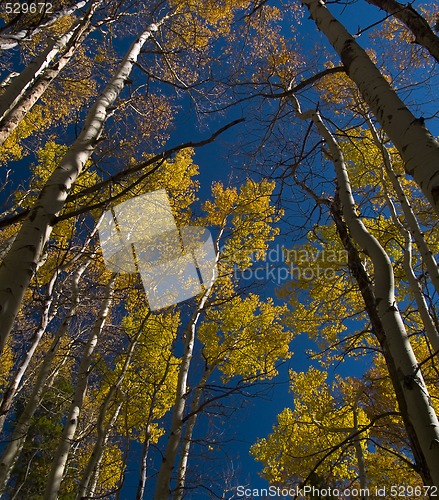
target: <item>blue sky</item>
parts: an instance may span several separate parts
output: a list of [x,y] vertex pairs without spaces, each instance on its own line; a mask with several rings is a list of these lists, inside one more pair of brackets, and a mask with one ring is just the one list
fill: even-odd
[[[292,345],[293,357],[281,366],[276,383],[263,399],[254,399],[225,424],[224,432],[231,436],[235,434],[238,440],[226,447],[234,461],[234,467],[240,480],[240,484],[246,484],[256,488],[266,487],[267,483],[258,476],[261,466],[248,455],[249,448],[257,439],[268,435],[276,421],[276,416],[287,406],[292,407],[292,395],[288,390],[288,370],[305,371],[312,364],[305,351],[312,345],[305,333],[294,340]],[[208,196],[211,183],[219,180],[227,184],[231,175],[230,162],[227,156],[234,144],[236,135],[245,134],[246,124],[240,124],[233,130],[226,133],[214,143],[196,151],[195,160],[200,166],[200,199]],[[354,34],[383,18],[382,13],[362,0],[347,8],[339,5],[329,5],[330,10],[341,20],[349,31]],[[330,368],[330,379],[337,373],[344,376],[358,376],[367,369],[367,360],[349,361]],[[321,40],[327,46],[326,40],[322,34],[318,33],[312,20],[305,19],[299,30],[308,35],[309,50],[313,49],[316,41]],[[177,118],[175,133],[171,136],[173,140],[180,140],[181,130],[190,130],[185,124],[196,123],[196,118],[193,114],[185,112],[183,118]],[[289,234],[289,225],[283,226],[282,221],[280,225],[282,233],[272,245],[283,245],[291,247],[292,243]],[[222,118],[223,123],[240,116],[239,110],[235,110]],[[269,284],[265,289],[266,296],[274,296],[275,285]],[[424,97],[421,90],[415,96],[411,96],[414,102],[422,103]],[[360,43],[367,44],[368,31],[356,39]],[[238,160],[234,174],[242,177],[243,173]],[[433,124],[433,131],[439,130],[437,119]],[[334,64],[340,63],[338,57],[334,52]],[[289,26],[285,26],[283,30],[288,31]],[[217,466],[221,466],[221,457]]]
[[[229,418],[224,420],[223,429],[224,435],[234,440],[228,444],[219,446],[218,452],[211,452],[218,468],[226,467],[230,460],[234,467],[236,484],[249,485],[255,488],[268,487],[267,482],[259,477],[258,473],[261,469],[261,465],[255,462],[249,454],[249,448],[257,439],[268,435],[276,421],[276,416],[287,406],[292,407],[292,395],[289,391],[288,370],[306,371],[311,364],[317,365],[315,361],[311,362],[305,351],[313,345],[306,335],[302,334],[292,343],[293,357],[280,365],[278,377],[262,398],[249,399],[243,407]],[[244,179],[247,174],[242,170],[242,159],[230,155],[236,143],[236,137],[245,135],[248,125],[244,123],[238,125],[221,136],[213,144],[195,150],[195,162],[201,167],[198,179],[200,183],[199,197],[201,202],[209,197],[211,182],[220,181],[227,185],[231,182],[236,183],[236,177]],[[209,135],[212,131],[228,122],[241,116],[241,108],[232,109],[213,123],[209,122],[209,131],[203,126],[197,134],[197,116],[187,99],[188,106],[177,115],[170,141],[172,144],[192,140]],[[132,455],[132,478],[128,474],[124,492],[127,498],[136,490],[138,470],[136,464],[135,454]],[[358,8],[361,27],[377,19],[376,10],[367,5]],[[337,373],[347,375],[359,374],[365,369],[364,362],[357,365],[340,365],[330,375]],[[283,245],[291,247],[293,243],[289,235],[289,225],[283,226],[281,221],[281,230],[285,232],[272,243],[272,247]],[[310,50],[319,36],[312,21],[305,21],[301,29],[313,35],[309,37]],[[269,282],[262,290],[262,296],[275,297],[275,284]],[[199,418],[197,436],[201,437],[207,429],[206,417]],[[349,23],[353,29],[358,30],[358,25],[351,16],[347,16]],[[202,493],[192,498],[207,498]],[[153,492],[153,481],[147,489]]]
[[[267,436],[276,420],[276,416],[284,407],[292,405],[292,396],[288,391],[288,369],[306,370],[311,363],[305,352],[311,343],[303,333],[292,345],[293,357],[281,366],[276,383],[263,397],[249,400],[247,405],[224,421],[223,426],[224,435],[234,437],[234,441],[222,446],[222,450],[213,452],[218,468],[226,465],[229,459],[232,463],[241,484],[249,484],[253,487],[268,486],[258,475],[261,466],[254,462],[248,453],[250,447],[258,437]],[[242,167],[242,159],[234,156],[230,157],[238,135],[245,135],[247,124],[240,124],[234,129],[228,131],[215,142],[195,151],[195,162],[201,167],[198,179],[200,183],[199,197],[201,202],[209,197],[211,182],[220,181],[228,185],[231,179],[246,177]],[[196,114],[187,99],[186,104],[176,117],[174,130],[169,141],[170,145],[206,137],[215,129],[240,116],[242,112],[241,108],[232,109],[218,119],[209,122],[209,127],[198,127]],[[353,33],[377,21],[381,16],[378,10],[361,1],[345,10],[342,6],[330,5],[331,10],[340,18],[348,29]],[[132,492],[137,488],[138,472],[138,446],[134,445],[130,459],[127,476],[123,491],[122,498],[132,498]],[[310,51],[317,40],[326,40],[317,31],[313,22],[306,18],[298,30],[307,35]],[[363,363],[356,364],[352,363],[337,366],[336,372],[345,375],[359,375],[365,368]],[[289,224],[280,222],[281,234],[272,245],[292,246]],[[200,418],[198,436],[202,436],[203,432],[208,430],[208,422],[204,416]],[[274,296],[275,284],[267,284],[264,288],[265,296]],[[20,163],[15,170],[16,177],[24,176],[24,163]],[[119,48],[122,53],[126,48],[127,41],[123,40]],[[152,452],[155,457],[155,465],[158,465],[158,453]],[[433,130],[438,130],[437,121],[433,123]],[[289,26],[284,26],[285,31],[289,31]],[[334,54],[334,61],[338,61],[338,57]],[[422,98],[422,94],[418,96],[418,103]]]

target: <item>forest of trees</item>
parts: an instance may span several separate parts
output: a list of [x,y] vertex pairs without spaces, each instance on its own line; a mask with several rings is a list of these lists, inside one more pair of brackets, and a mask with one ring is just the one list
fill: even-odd
[[[439,496],[439,234],[439,92],[439,8],[436,2],[381,0],[73,0],[0,2],[0,431],[0,497],[7,499],[228,499],[261,497],[232,452],[249,416],[283,393],[283,409],[252,445],[240,442],[240,454],[252,456],[264,484],[289,491],[288,498],[434,498]],[[216,273],[196,297],[158,310],[150,309],[140,273],[117,272],[104,257],[100,241],[106,218],[119,204],[157,190],[166,190],[176,227],[202,226],[212,235]],[[289,272],[274,283],[272,270],[284,266]],[[281,250],[282,262],[269,262],[270,249]],[[297,354],[308,360],[306,369],[294,368]],[[130,247],[136,271],[139,255]],[[293,493],[312,486],[315,493]]]

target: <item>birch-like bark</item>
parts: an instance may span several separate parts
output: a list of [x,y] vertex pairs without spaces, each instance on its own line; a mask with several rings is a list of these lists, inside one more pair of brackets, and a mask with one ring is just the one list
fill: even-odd
[[380,138],[377,130],[370,117],[367,113],[363,113],[376,146],[381,150],[383,157],[383,162],[385,169],[402,209],[408,229],[413,237],[414,240],[429,274],[430,279],[438,294],[439,292],[439,268],[433,253],[429,247],[425,239],[416,216],[413,211],[410,202],[405,193],[393,168],[390,154]]
[[155,490],[154,500],[162,500],[168,498],[170,493],[170,485],[172,472],[181,438],[184,412],[187,394],[187,381],[192,358],[195,339],[196,326],[206,303],[210,290],[209,288],[203,295],[201,300],[188,325],[185,330],[185,339],[184,352],[179,370],[177,385],[177,391],[175,403],[173,409],[172,422],[166,449],[163,457]]
[[0,259],[1,261],[4,257],[8,253],[11,248],[16,236],[17,235],[13,235],[0,245]]
[[34,335],[32,343],[25,356],[21,362],[14,376],[3,393],[0,408],[0,433],[2,430],[8,413],[12,405],[16,393],[25,374],[31,360],[47,327],[50,322],[50,311],[54,298],[53,292],[56,281],[59,275],[57,270],[52,276],[46,288],[46,296],[41,319],[40,324]]
[[383,187],[386,200],[391,216],[392,220],[404,238],[404,260],[403,265],[405,274],[412,292],[414,296],[421,319],[424,326],[427,337],[435,353],[439,353],[439,334],[434,321],[430,314],[427,303],[423,294],[422,288],[414,272],[412,265],[412,238],[410,233],[399,220],[396,211],[395,207],[387,191],[385,184],[384,175],[383,176]]
[[40,403],[45,391],[53,381],[54,375],[50,373],[53,361],[57,354],[59,348],[72,320],[75,316],[80,303],[79,290],[79,280],[92,260],[88,259],[78,270],[75,275],[72,284],[72,293],[71,306],[69,312],[55,335],[50,348],[45,355],[41,365],[30,396],[16,423],[9,443],[4,451],[0,461],[0,494],[6,486],[11,472],[25,441],[32,422],[32,418]]
[[191,413],[186,423],[179,463],[177,473],[177,484],[174,496],[174,500],[182,500],[185,484],[189,456],[192,442],[192,438],[198,415],[198,408],[204,386],[214,369],[215,365],[211,365],[204,374],[195,392],[195,395],[191,405]]
[[413,176],[416,182],[437,213],[439,214],[439,143],[423,124],[423,120],[416,119],[371,60],[367,54],[347,31],[341,23],[335,19],[325,6],[323,0],[303,0],[318,28],[323,32],[339,55],[348,75],[356,84],[364,100],[372,111],[384,130],[400,153],[404,161],[407,174]]
[[148,411],[148,416],[146,420],[146,425],[145,438],[143,443],[141,461],[139,481],[136,496],[136,500],[143,500],[147,477],[147,458],[149,450],[151,433],[150,431],[154,416],[154,412],[159,392],[168,377],[172,359],[168,358],[167,364],[162,376],[158,383],[154,385],[154,389],[151,398],[151,402]]
[[49,40],[48,45],[45,50],[30,62],[19,75],[14,78],[13,85],[8,85],[5,91],[0,97],[0,125],[8,114],[17,104],[34,82],[65,48],[69,42],[80,29],[83,24],[83,20],[77,20],[69,31],[57,39]]
[[377,311],[383,327],[390,356],[394,359],[398,377],[407,406],[408,416],[414,427],[425,462],[434,485],[439,486],[439,423],[417,361],[411,346],[394,297],[394,277],[392,265],[388,256],[376,238],[370,234],[356,213],[355,203],[346,166],[342,152],[334,137],[325,125],[317,111],[308,111],[302,114],[297,98],[293,98],[297,116],[302,119],[311,119],[328,146],[336,172],[340,199],[345,220],[353,238],[371,259],[374,267],[375,286],[374,291]]
[[[80,20],[62,37],[55,44],[53,48],[53,57],[49,60],[40,55],[44,64],[38,67],[38,62],[33,61],[21,74],[14,78],[13,85],[8,86],[7,90],[0,98],[0,143],[0,147],[18,126],[24,117],[31,109],[70,60],[77,49],[91,31],[91,17],[101,2],[98,1],[92,4],[86,16]],[[50,64],[57,54],[61,54],[55,64]]]
[[[359,474],[360,489],[365,493],[367,486],[367,477],[364,456],[363,450],[361,444],[360,434],[358,434],[354,441],[355,452],[356,456]],[[355,401],[353,412],[353,421],[354,425],[353,432],[357,434],[359,430],[358,419],[358,401]],[[362,496],[360,500],[365,500],[367,496]]]
[[[107,426],[103,431],[102,435],[100,435],[98,430],[98,439],[94,448],[93,453],[94,453],[93,460],[88,462],[94,465],[90,471],[90,475],[83,478],[87,478],[88,492],[86,496],[77,496],[78,499],[84,500],[94,497],[96,488],[98,484],[101,463],[109,439],[110,433],[118,417],[123,404],[119,402]],[[86,471],[88,471],[88,467]]]
[[145,437],[143,442],[142,451],[141,461],[139,482],[136,494],[136,500],[143,500],[145,490],[147,475],[147,459],[149,451],[150,441],[151,435],[150,428],[150,424],[148,423],[145,433]]
[[[162,461],[156,485],[154,500],[162,500],[169,497],[171,480],[178,449],[181,439],[184,413],[187,395],[187,383],[189,371],[192,359],[197,324],[206,305],[207,300],[212,290],[213,282],[213,278],[211,283],[207,286],[191,319],[186,327],[183,337],[185,339],[184,350],[178,374],[177,387],[175,404],[173,409],[172,422],[166,449]],[[215,266],[218,262],[219,254],[219,241],[222,236],[223,231],[222,229],[216,239],[215,246],[216,255],[215,262]]]
[[94,447],[80,484],[76,499],[79,500],[92,497],[97,483],[92,481],[93,477],[96,477],[95,472],[101,459],[104,451],[106,435],[105,425],[108,409],[115,396],[119,390],[124,380],[132,360],[133,354],[136,346],[143,331],[144,326],[152,313],[149,311],[146,315],[130,343],[127,351],[122,369],[117,379],[111,386],[105,398],[100,411],[97,424],[98,437]]
[[412,32],[415,37],[415,43],[422,45],[439,63],[439,39],[423,16],[412,7],[411,3],[405,5],[395,0],[365,0],[370,4],[374,5],[392,15],[399,20]]
[[3,31],[0,35],[0,50],[8,50],[18,46],[20,42],[29,40],[34,36],[45,28],[52,26],[57,21],[62,18],[72,14],[86,5],[89,0],[82,0],[71,6],[63,8],[56,11],[47,18],[47,20],[37,26],[34,26],[30,28],[24,28],[15,33],[8,33],[8,30]]
[[[26,372],[30,362],[50,322],[56,314],[56,307],[54,311],[50,312],[54,300],[53,291],[54,287],[59,276],[63,270],[70,266],[75,262],[84,257],[85,251],[88,247],[92,238],[96,233],[103,218],[103,213],[98,220],[94,228],[85,241],[80,250],[69,262],[57,268],[48,283],[46,289],[46,297],[41,318],[40,324],[32,339],[32,343],[29,348],[19,366],[13,378],[4,392],[2,398],[0,405],[0,432],[1,432],[8,413],[12,405],[15,396],[22,380]],[[96,254],[92,252],[92,258]],[[90,261],[91,257],[86,260]]]
[[4,348],[25,293],[44,248],[49,238],[57,216],[64,206],[67,197],[75,181],[93,152],[95,146],[101,135],[112,106],[122,90],[142,47],[149,38],[170,16],[164,16],[159,23],[150,25],[130,47],[115,74],[88,113],[84,127],[78,137],[69,149],[43,188],[37,201],[19,231],[10,251],[3,261],[0,267],[0,354]]
[[408,413],[406,400],[399,380],[397,366],[390,352],[383,326],[378,314],[376,304],[376,299],[373,290],[373,285],[367,273],[357,248],[354,244],[349,233],[345,222],[342,217],[339,197],[337,193],[334,199],[329,205],[332,217],[335,223],[338,234],[348,255],[348,265],[351,272],[358,284],[371,325],[372,332],[376,337],[382,349],[383,354],[395,394],[399,409],[414,457],[416,465],[416,469],[426,484],[431,484],[431,479],[426,462],[421,449],[418,438]]
[[81,353],[81,360],[77,376],[77,382],[74,393],[73,398],[59,444],[55,454],[44,497],[48,500],[56,500],[58,496],[59,490],[67,462],[68,455],[75,436],[79,418],[88,386],[88,381],[92,366],[94,350],[104,327],[110,308],[113,296],[113,286],[117,275],[114,273],[106,287],[104,298],[102,302],[100,311],[91,332],[83,353]]

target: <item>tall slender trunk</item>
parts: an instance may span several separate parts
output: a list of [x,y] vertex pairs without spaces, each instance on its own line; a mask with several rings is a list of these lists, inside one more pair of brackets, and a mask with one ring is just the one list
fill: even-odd
[[293,98],[297,116],[303,119],[311,119],[328,146],[336,172],[340,199],[345,220],[353,238],[371,259],[374,267],[374,275],[375,281],[374,292],[377,312],[383,328],[387,346],[389,350],[389,356],[393,358],[397,372],[398,379],[407,407],[408,417],[411,422],[416,433],[421,452],[425,459],[429,474],[434,485],[439,486],[439,423],[415,356],[410,343],[401,317],[396,302],[394,294],[394,276],[391,261],[379,242],[371,235],[357,215],[349,178],[342,152],[335,138],[324,124],[318,112],[314,111],[301,112],[297,98]]
[[43,73],[55,59],[65,48],[74,35],[79,31],[84,20],[77,20],[69,31],[58,38],[49,40],[47,47],[25,67],[21,73],[14,78],[13,85],[8,85],[5,91],[0,97],[0,124],[6,118],[8,114],[25,94],[25,93],[35,81],[37,77]]
[[399,220],[396,211],[395,207],[387,191],[385,184],[384,175],[383,176],[383,187],[387,204],[389,208],[392,220],[403,236],[405,241],[403,250],[404,256],[403,266],[406,277],[409,283],[410,288],[414,296],[421,319],[424,326],[427,337],[434,351],[439,353],[439,333],[432,317],[429,312],[427,303],[423,294],[422,288],[414,272],[412,265],[412,237],[410,233]]
[[136,500],[142,500],[144,495],[147,477],[147,459],[150,443],[151,434],[150,429],[153,422],[154,412],[159,392],[161,388],[168,378],[172,355],[169,356],[166,367],[160,380],[154,385],[154,389],[151,398],[151,402],[148,411],[148,416],[146,420],[146,426],[145,437],[142,449],[141,463],[138,487],[136,494]]
[[[355,454],[356,456],[359,474],[360,490],[363,492],[365,492],[367,488],[367,477],[364,456],[363,450],[361,444],[361,438],[359,433],[354,442]],[[353,412],[353,421],[354,425],[353,430],[354,433],[358,433],[359,429],[358,420],[358,401],[355,401]],[[366,500],[366,496],[362,495],[360,500]]]
[[[213,283],[213,278],[211,282],[207,287],[185,330],[184,338],[185,338],[184,350],[178,375],[176,399],[173,409],[172,422],[166,449],[162,461],[155,489],[154,500],[162,500],[169,497],[172,474],[181,438],[182,427],[187,395],[187,383],[189,371],[192,359],[197,324],[206,305],[207,300],[211,292]],[[219,256],[218,243],[222,236],[223,230],[222,229],[216,239],[215,245],[216,255],[215,264],[217,264]]]
[[[68,63],[77,49],[91,31],[91,18],[101,1],[95,1],[91,6],[86,16],[80,20],[64,35],[55,44],[52,50],[53,54],[51,59],[39,55],[39,63],[35,60],[23,70],[22,74],[18,75],[0,98],[0,146],[3,144],[42,95],[61,71]],[[57,54],[61,54],[55,64],[50,64]]]
[[321,0],[303,0],[318,28],[323,32],[339,55],[348,75],[356,84],[364,100],[372,111],[384,130],[398,150],[406,165],[406,172],[413,177],[435,210],[439,215],[439,144],[422,122],[412,114],[365,52],[339,21],[334,18]]
[[88,386],[88,381],[91,370],[93,359],[93,353],[103,329],[109,311],[113,296],[113,286],[117,275],[114,273],[106,287],[104,296],[99,314],[93,327],[84,350],[81,354],[81,360],[77,376],[77,381],[72,401],[60,441],[53,460],[51,470],[48,479],[45,494],[45,499],[50,500],[56,500],[58,496],[59,490],[67,462],[68,455],[75,436],[79,418]]
[[97,448],[95,447],[93,452],[95,453],[94,458],[92,462],[93,468],[90,472],[89,480],[88,484],[89,484],[88,492],[86,496],[77,496],[77,498],[85,499],[88,498],[93,498],[96,489],[98,484],[101,464],[108,441],[110,432],[118,418],[120,411],[122,407],[122,403],[119,403],[116,408],[109,422],[102,435],[102,440],[99,439],[99,433],[97,443],[100,446]]
[[330,205],[331,215],[335,223],[339,237],[342,242],[345,249],[348,253],[348,266],[359,287],[371,325],[371,329],[380,344],[395,394],[399,409],[414,457],[416,465],[416,470],[426,484],[431,484],[431,477],[417,436],[413,425],[410,419],[404,394],[400,383],[396,364],[390,352],[383,326],[378,314],[376,306],[376,299],[373,290],[373,285],[366,271],[359,253],[350,236],[345,222],[342,216],[338,194]]
[[208,292],[205,292],[185,331],[185,339],[184,352],[179,370],[177,385],[177,391],[175,403],[173,410],[172,421],[166,449],[162,461],[157,481],[154,499],[159,500],[167,499],[169,497],[170,489],[171,476],[180,442],[182,429],[184,412],[187,395],[187,381],[192,358],[195,339],[196,326],[203,310],[208,296]]
[[[97,437],[91,454],[83,473],[76,498],[78,500],[93,497],[95,492],[96,486],[98,481],[100,464],[102,460],[107,442],[112,428],[118,417],[123,403],[118,403],[107,425],[105,423],[108,416],[109,404],[104,405],[108,398],[106,398],[99,414],[97,422]],[[103,410],[105,405],[105,410]]]
[[[1,432],[8,413],[12,405],[15,396],[22,380],[26,372],[30,362],[50,322],[56,314],[56,307],[54,312],[50,313],[54,298],[53,294],[53,290],[57,280],[62,271],[80,259],[83,258],[92,238],[96,233],[103,218],[103,213],[86,239],[82,247],[69,262],[57,268],[46,286],[46,297],[39,326],[32,338],[32,342],[25,356],[21,361],[15,374],[8,386],[3,393],[0,405],[0,432]],[[91,257],[89,255],[86,260],[90,261]],[[92,252],[92,257],[96,255]]]
[[0,267],[0,353],[3,351],[26,290],[33,275],[37,263],[49,238],[57,216],[64,206],[68,195],[75,181],[93,152],[94,148],[102,133],[111,107],[122,90],[142,47],[150,37],[169,16],[165,16],[159,23],[150,25],[131,46],[115,74],[88,113],[84,127],[78,137],[69,149],[43,188],[37,201],[19,231],[10,251],[4,259]]
[[21,41],[29,40],[43,29],[52,25],[61,18],[72,14],[86,5],[89,0],[82,0],[69,7],[66,7],[53,12],[47,19],[47,20],[36,26],[20,29],[20,31],[13,33],[8,32],[8,27],[0,33],[0,50],[8,50],[18,46]]
[[145,437],[143,443],[142,450],[142,454],[140,462],[141,464],[140,469],[140,473],[139,482],[136,494],[136,500],[143,500],[145,490],[147,475],[147,459],[149,450],[151,434],[150,430],[150,426],[148,423],[145,433]]
[[50,373],[53,361],[57,354],[59,348],[72,320],[75,316],[80,304],[79,289],[79,282],[82,275],[92,260],[88,259],[78,270],[75,274],[72,285],[72,302],[69,312],[61,325],[55,335],[50,348],[44,357],[34,384],[29,398],[16,423],[8,446],[6,447],[0,460],[0,492],[4,490],[13,467],[23,446],[32,422],[32,418],[40,403],[45,391],[52,381],[55,375]]
[[110,404],[119,390],[125,378],[125,376],[130,366],[135,348],[143,331],[145,325],[151,314],[150,310],[143,320],[137,331],[134,335],[127,350],[123,366],[117,379],[111,386],[102,404],[97,423],[98,437],[82,478],[76,498],[78,500],[88,498],[93,495],[96,484],[91,484],[94,473],[102,457],[104,450],[104,444],[106,437],[105,422]]
[[376,146],[381,150],[383,157],[383,162],[386,173],[390,180],[393,188],[396,193],[404,215],[406,224],[414,240],[429,274],[430,279],[438,294],[439,292],[439,268],[433,253],[426,241],[416,216],[413,211],[409,200],[406,195],[392,166],[392,160],[389,152],[380,138],[377,130],[367,112],[363,113]]
[[412,7],[411,2],[406,5],[394,0],[365,0],[370,4],[374,5],[392,15],[403,23],[412,32],[415,37],[415,43],[419,44],[426,48],[431,55],[439,62],[439,37],[436,35],[423,16]]
[[188,462],[192,440],[193,432],[195,427],[198,414],[198,408],[201,397],[202,391],[206,382],[212,373],[216,365],[211,365],[206,371],[196,389],[194,397],[191,406],[191,414],[187,420],[181,450],[177,473],[177,484],[174,496],[174,500],[180,500],[183,498]]
[[14,376],[3,393],[0,408],[0,433],[2,430],[8,413],[12,405],[16,393],[25,374],[31,360],[47,327],[50,322],[50,311],[54,298],[53,292],[54,286],[59,275],[60,274],[56,271],[52,276],[46,288],[46,297],[40,324],[33,337],[32,343],[25,356],[21,362]]

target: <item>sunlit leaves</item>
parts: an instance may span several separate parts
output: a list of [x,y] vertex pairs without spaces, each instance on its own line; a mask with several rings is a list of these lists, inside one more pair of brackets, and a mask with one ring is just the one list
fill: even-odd
[[[252,453],[256,459],[264,463],[263,475],[272,483],[284,485],[300,484],[304,480],[308,480],[313,473],[323,478],[325,484],[334,486],[355,478],[355,458],[354,439],[342,443],[355,432],[354,412],[357,412],[357,426],[360,428],[370,423],[362,410],[356,407],[355,400],[349,393],[345,394],[343,384],[339,382],[331,385],[326,382],[328,374],[311,367],[307,373],[291,372],[291,390],[294,395],[294,410],[287,408],[279,415],[277,424],[268,438],[261,439],[252,448]],[[366,454],[364,445],[360,444]],[[322,464],[317,465],[320,459]],[[361,435],[362,440],[366,437]]]
[[252,294],[246,298],[235,297],[222,306],[207,312],[206,319],[200,327],[199,336],[204,345],[203,354],[208,364],[217,365],[226,380],[238,375],[244,378],[258,377],[265,378],[271,378],[277,374],[276,363],[291,356],[289,351],[290,333],[286,331],[280,322],[281,317],[286,311],[285,307],[275,306],[271,300],[262,303],[258,297]]

